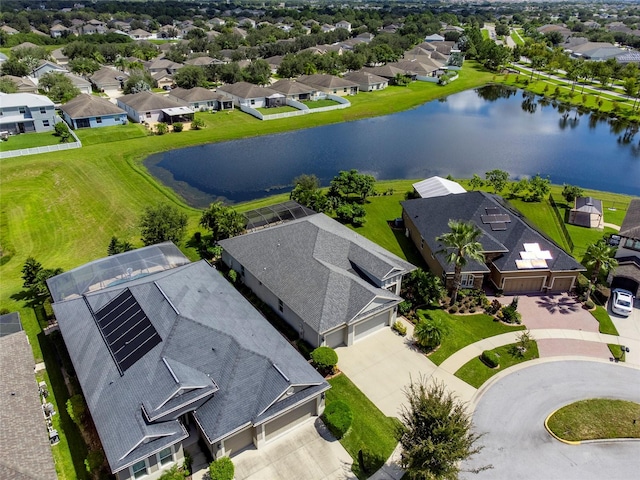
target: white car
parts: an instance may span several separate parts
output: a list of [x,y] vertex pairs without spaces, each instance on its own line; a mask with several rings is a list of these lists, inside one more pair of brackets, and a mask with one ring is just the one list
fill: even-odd
[[629,316],[632,312],[633,308],[634,298],[632,293],[626,290],[620,289],[616,289],[613,291],[612,306],[612,311],[617,314],[623,316]]

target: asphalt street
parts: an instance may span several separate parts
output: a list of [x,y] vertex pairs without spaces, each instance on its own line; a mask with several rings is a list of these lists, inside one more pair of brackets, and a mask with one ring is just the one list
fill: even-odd
[[578,445],[568,445],[551,438],[544,426],[544,420],[555,410],[569,403],[588,398],[614,398],[640,402],[640,369],[609,363],[572,360],[536,363],[500,378],[481,391],[473,419],[477,433],[486,432],[479,443],[485,446],[481,452],[463,465],[463,469],[471,469],[486,465],[494,467],[477,475],[466,473],[460,476],[465,479],[492,479],[599,480],[609,478],[637,478],[640,470],[640,441],[621,441],[601,443],[585,443]]

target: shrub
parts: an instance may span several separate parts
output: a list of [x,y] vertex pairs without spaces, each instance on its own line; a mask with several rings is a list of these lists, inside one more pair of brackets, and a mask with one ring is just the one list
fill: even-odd
[[104,462],[104,456],[101,450],[91,450],[88,454],[87,458],[84,461],[86,471],[90,473],[94,473],[98,472],[101,468]]
[[481,357],[481,361],[491,368],[495,368],[499,366],[499,358],[498,354],[494,352],[489,350],[486,350],[482,352]]
[[330,432],[338,439],[342,438],[350,428],[353,419],[353,415],[349,405],[339,400],[337,400],[329,404],[325,409],[322,418]]
[[506,323],[512,324],[514,323],[521,324],[521,314],[517,312],[513,305],[503,306],[500,311],[498,317]]
[[457,313],[458,311],[458,307],[455,305],[454,305],[450,307],[448,311],[453,314]]
[[76,394],[68,399],[66,403],[66,408],[69,415],[72,420],[76,425],[81,426],[83,418],[85,414],[86,410],[86,405],[83,396],[80,394]]
[[156,125],[156,133],[159,135],[163,135],[167,133],[168,131],[168,125],[165,123],[161,122],[157,124]]
[[54,312],[51,303],[51,299],[52,298],[48,297],[44,300],[43,305],[44,310],[47,320],[50,320],[54,318]]
[[407,330],[406,326],[399,321],[397,321],[392,325],[392,329],[402,336],[406,336]]
[[331,348],[326,346],[322,346],[317,348],[311,352],[311,358],[314,364],[321,374],[326,375],[333,373],[334,369],[338,362],[338,356],[336,352]]
[[173,132],[174,132],[178,133],[183,131],[184,127],[184,124],[180,122],[177,122],[173,124]]
[[298,348],[299,352],[303,355],[303,357],[307,360],[311,359],[311,354],[313,350],[313,346],[310,343],[303,339],[298,339],[295,343]]
[[353,218],[351,223],[352,223],[353,226],[358,227],[364,225],[366,222],[366,218],[361,216],[358,216]]
[[585,302],[585,307],[590,310],[594,308],[595,307],[595,303],[590,299]]
[[235,284],[237,281],[238,276],[236,271],[232,269],[230,269],[227,275],[230,281]]
[[470,313],[474,313],[476,312],[476,308],[475,307],[471,307],[469,310]]
[[229,457],[222,457],[210,463],[209,468],[209,473],[211,480],[233,480],[235,471],[233,463]]
[[[176,464],[172,468],[166,471],[160,476],[158,480],[182,480],[186,478],[189,474],[184,470],[180,470]],[[185,450],[185,454],[187,453]]]
[[398,310],[400,314],[404,316],[408,314],[411,310],[412,306],[413,306],[411,302],[405,300],[398,305]]
[[498,313],[502,307],[502,304],[496,299],[494,299],[485,309],[486,313],[491,314],[489,315],[494,315]]
[[191,129],[194,130],[199,130],[203,128],[204,128],[205,124],[203,120],[199,118],[194,118],[194,119],[191,123]]

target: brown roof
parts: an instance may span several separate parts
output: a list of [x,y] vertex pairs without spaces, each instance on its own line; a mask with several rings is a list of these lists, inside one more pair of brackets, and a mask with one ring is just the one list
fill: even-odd
[[0,426],[0,478],[8,478],[22,480],[48,480],[56,478],[56,473],[34,372],[35,364],[31,348],[25,333],[21,331],[0,338]]
[[16,86],[21,93],[27,92],[31,92],[36,93],[37,91],[37,86],[27,77],[19,77],[10,75],[6,75],[1,78],[10,79]]
[[281,79],[270,86],[270,88],[279,92],[286,95],[293,95],[311,93],[315,92],[316,88],[312,87],[300,82],[293,80],[285,79]]
[[164,96],[155,94],[148,91],[143,91],[138,93],[126,95],[122,97],[118,98],[118,102],[127,105],[137,111],[144,111],[157,110],[161,109],[183,107],[183,105],[172,100]]
[[230,94],[242,98],[261,98],[280,93],[269,88],[262,87],[246,82],[238,82],[233,84],[224,85],[217,88],[218,91]]
[[359,84],[333,75],[321,74],[313,74],[315,75],[302,76],[298,79],[303,83],[313,86],[324,88],[336,88],[355,87]]
[[202,87],[196,87],[189,89],[185,89],[179,87],[171,90],[169,96],[171,96],[186,102],[193,102],[215,100],[225,98],[225,96]]
[[121,77],[126,81],[129,77],[126,73],[107,67],[103,67],[94,73],[90,78],[91,82],[97,85],[108,84],[118,84],[121,82],[116,78]]
[[111,115],[118,114],[125,114],[124,110],[123,110],[104,98],[86,94],[81,94],[60,107],[63,112],[64,112],[72,118],[86,118],[90,117]]
[[640,239],[640,199],[633,199],[630,203],[626,214],[620,229],[619,234],[624,237]]
[[360,85],[373,85],[383,83],[388,81],[386,78],[376,75],[370,72],[360,70],[346,74],[344,78],[350,81],[356,82]]

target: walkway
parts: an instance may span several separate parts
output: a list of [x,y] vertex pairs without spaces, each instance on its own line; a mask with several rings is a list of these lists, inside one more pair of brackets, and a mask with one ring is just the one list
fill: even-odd
[[603,225],[605,227],[611,228],[617,231],[619,231],[621,227],[615,224],[604,222]]

